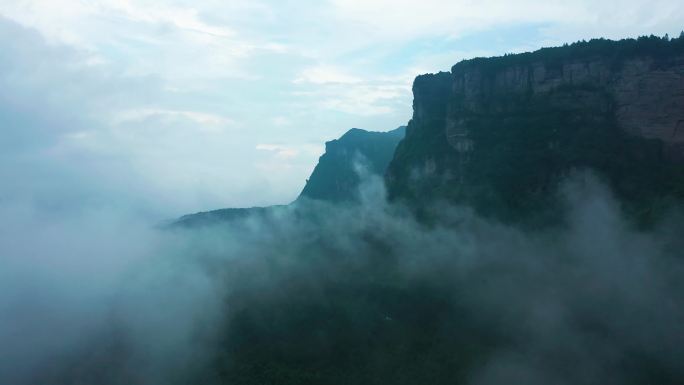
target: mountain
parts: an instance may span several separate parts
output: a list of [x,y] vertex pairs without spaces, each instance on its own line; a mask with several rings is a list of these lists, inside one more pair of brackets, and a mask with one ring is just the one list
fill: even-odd
[[405,134],[405,126],[388,132],[371,132],[355,128],[350,130],[338,139],[326,143],[326,151],[321,157],[298,199],[311,199],[335,202],[352,200],[360,183],[361,173],[367,173],[373,175],[383,175],[393,157],[397,145],[403,138]]
[[647,220],[657,214],[660,203],[671,197],[684,197],[684,37],[672,39],[653,37],[617,41],[600,39],[515,55],[467,60],[454,65],[451,71],[417,76],[413,86],[413,116],[408,125],[405,140],[399,145],[386,177],[390,197],[418,205],[440,199],[472,205],[481,213],[507,220],[515,220],[535,214],[553,216],[554,193],[559,182],[575,170],[591,169],[608,182],[617,195],[638,218]]
[[[406,126],[401,127],[387,132],[374,132],[355,128],[351,129],[338,139],[327,142],[325,152],[320,158],[305,186],[294,204],[309,200],[337,203],[354,200],[361,179],[364,174],[369,175],[383,176],[392,158],[397,145],[404,136]],[[228,221],[242,219],[253,215],[261,217],[271,215],[275,211],[285,209],[287,205],[278,206],[243,208],[228,208],[186,215],[173,222],[170,226],[191,227],[207,225]]]

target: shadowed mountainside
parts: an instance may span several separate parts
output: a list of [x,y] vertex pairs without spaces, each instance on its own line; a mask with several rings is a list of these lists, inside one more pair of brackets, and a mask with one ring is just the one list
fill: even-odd
[[326,143],[326,151],[321,157],[298,199],[311,199],[338,202],[353,200],[359,185],[362,173],[368,173],[372,175],[384,175],[388,165],[392,159],[397,145],[403,138],[405,134],[405,126],[388,132],[370,132],[355,128],[350,130],[338,139]]

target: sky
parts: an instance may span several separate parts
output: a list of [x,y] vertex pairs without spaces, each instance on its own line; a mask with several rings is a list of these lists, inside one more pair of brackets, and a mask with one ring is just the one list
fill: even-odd
[[224,207],[245,207],[287,203],[295,199],[324,149],[324,143],[354,127],[383,131],[406,124],[412,115],[411,84],[416,75],[448,69],[461,59],[526,51],[595,37],[622,38],[648,34],[677,36],[684,27],[684,3],[677,0],[572,1],[444,0],[337,0],[297,1],[228,0],[163,1],[107,0],[0,0],[0,177],[5,182],[0,190],[0,203],[17,211],[26,207],[58,213],[88,207],[126,208],[158,219]]

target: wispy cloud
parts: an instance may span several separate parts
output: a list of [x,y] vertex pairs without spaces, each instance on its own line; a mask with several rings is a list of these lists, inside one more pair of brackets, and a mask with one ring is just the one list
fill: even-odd
[[357,84],[363,82],[360,78],[347,73],[341,69],[330,66],[322,66],[324,65],[310,68],[304,69],[300,74],[293,82],[298,83],[325,84]]
[[411,94],[410,87],[412,76],[390,78],[383,76],[371,79],[366,79],[353,74],[344,68],[328,65],[320,65],[303,69],[293,81],[296,88],[292,95],[308,98],[320,109],[337,111],[353,115],[369,116],[390,114],[399,106],[405,106]]
[[273,153],[276,157],[286,159],[294,158],[302,154],[309,155],[321,155],[323,151],[323,145],[289,145],[277,144],[259,143],[254,148],[260,151],[265,151]]
[[117,118],[114,122],[118,124],[144,121],[150,119],[155,119],[168,122],[171,121],[187,120],[198,124],[197,129],[207,131],[215,131],[222,128],[235,125],[233,120],[220,115],[195,111],[164,109],[148,108],[125,110],[118,114]]
[[296,157],[300,152],[294,148],[282,145],[270,144],[257,144],[255,148],[258,150],[265,151],[273,152],[277,157],[284,158],[291,158]]

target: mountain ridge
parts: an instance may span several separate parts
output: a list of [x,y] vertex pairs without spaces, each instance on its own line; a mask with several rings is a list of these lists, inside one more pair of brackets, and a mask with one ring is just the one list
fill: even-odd
[[341,202],[353,200],[361,178],[359,172],[366,172],[373,175],[383,175],[394,154],[395,149],[398,143],[405,135],[405,125],[396,129],[385,132],[376,132],[353,128],[348,131],[338,139],[326,142],[326,149],[316,166],[297,200],[308,199]]

